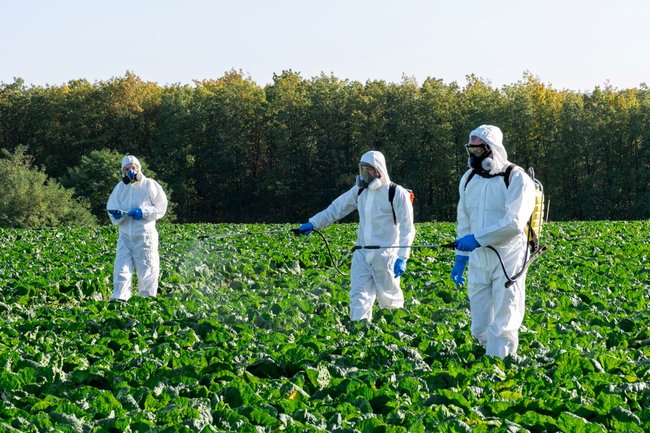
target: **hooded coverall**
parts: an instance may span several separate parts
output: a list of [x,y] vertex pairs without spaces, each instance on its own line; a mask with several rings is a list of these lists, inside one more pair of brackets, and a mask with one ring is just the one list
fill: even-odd
[[[168,206],[167,198],[161,186],[155,181],[146,177],[141,173],[138,182],[126,184],[121,181],[114,188],[107,202],[107,209],[129,211],[136,208],[141,208],[143,217],[139,220],[125,215],[118,219],[109,214],[112,224],[119,226],[119,232],[117,244],[113,278],[114,282],[114,291],[109,299],[128,300],[131,296],[131,288],[133,272],[137,271],[139,295],[144,297],[157,295],[160,266],[158,248],[158,233],[156,229],[156,221],[164,216]],[[140,167],[139,163],[134,156],[126,156],[122,164],[122,169],[130,162],[134,162]]]
[[[408,191],[400,186],[396,187],[393,205],[397,224],[393,219],[393,213],[388,196],[390,181],[383,154],[377,151],[370,151],[361,156],[361,163],[370,164],[381,176],[360,192],[360,187],[355,185],[332,202],[329,207],[309,219],[315,229],[323,228],[344,217],[356,209],[359,214],[359,224],[357,234],[357,245],[375,245],[388,246],[393,245],[410,246],[415,236],[415,228],[413,222],[413,210]],[[380,308],[401,308],[404,304],[404,297],[400,285],[400,278],[395,278],[393,272],[395,262],[398,257],[406,261],[411,253],[409,248],[392,249],[387,248],[376,250],[357,249],[353,255],[351,267],[351,286],[349,294],[350,300],[351,320],[371,320],[373,303],[378,300]]]
[[[532,180],[520,167],[511,171],[508,188],[502,176],[487,177],[476,175],[467,183],[472,170],[468,170],[462,177],[459,187],[460,197],[457,210],[457,238],[473,233],[480,246],[470,253],[456,251],[460,255],[469,255],[468,282],[472,334],[486,350],[486,354],[501,357],[516,353],[518,346],[518,332],[523,320],[525,308],[525,273],[509,287],[504,287],[507,281],[496,253],[485,247],[492,246],[499,252],[509,276],[521,270],[528,253],[528,246],[524,229],[535,207],[535,188]],[[494,126],[483,125],[470,133],[470,137],[475,136],[480,138],[492,149],[492,168],[488,174],[493,175],[504,172],[509,164],[500,129]]]

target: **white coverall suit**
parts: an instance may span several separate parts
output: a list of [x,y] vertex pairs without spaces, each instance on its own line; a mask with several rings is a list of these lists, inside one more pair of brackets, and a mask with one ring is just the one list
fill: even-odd
[[[468,288],[472,324],[471,329],[472,334],[486,350],[486,354],[503,358],[510,354],[515,354],[518,347],[518,331],[523,321],[525,308],[525,273],[509,287],[504,287],[507,281],[496,253],[486,247],[492,245],[499,253],[510,277],[521,270],[528,253],[527,239],[523,231],[535,207],[535,189],[533,180],[521,169],[513,169],[510,175],[510,182],[507,188],[503,176],[487,178],[477,174],[465,185],[472,170],[468,170],[461,179],[459,187],[460,198],[457,210],[457,228],[458,238],[472,233],[481,246],[469,253],[457,251],[458,255],[469,255]],[[470,137],[477,136],[487,143],[492,151],[493,164],[490,174],[503,173],[509,164],[506,151],[502,143],[502,133],[497,127],[483,125],[470,133]]]
[[[167,198],[161,186],[155,181],[140,174],[141,179],[134,183],[126,184],[121,181],[114,188],[107,202],[107,209],[129,211],[136,208],[141,208],[143,217],[139,221],[127,215],[117,219],[108,213],[113,224],[119,226],[119,234],[117,244],[113,278],[114,282],[114,291],[109,299],[128,300],[131,296],[131,290],[133,271],[137,271],[138,281],[138,294],[145,297],[157,295],[160,266],[158,248],[158,233],[156,229],[156,221],[164,216],[168,206]],[[122,164],[124,168],[130,160],[140,166],[136,158],[132,156],[126,156]]]
[[[375,245],[388,246],[393,245],[410,246],[415,236],[415,228],[413,222],[413,210],[409,192],[400,186],[396,188],[393,204],[397,224],[394,223],[388,190],[391,182],[387,170],[384,155],[377,151],[370,151],[361,156],[361,162],[371,165],[381,175],[360,193],[357,184],[333,201],[329,207],[309,219],[315,229],[321,229],[343,218],[357,208],[359,215],[359,225],[357,235],[357,245]],[[381,308],[401,308],[404,304],[404,297],[400,285],[400,278],[394,278],[394,263],[398,257],[406,261],[410,254],[410,248],[356,250],[353,255],[351,267],[351,278],[350,299],[351,321],[372,320],[372,308],[376,298]]]

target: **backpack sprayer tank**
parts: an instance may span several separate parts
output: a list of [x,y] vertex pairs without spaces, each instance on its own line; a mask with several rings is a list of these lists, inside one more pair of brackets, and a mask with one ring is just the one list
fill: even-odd
[[[509,287],[524,273],[531,263],[535,261],[546,249],[546,246],[540,245],[540,236],[544,219],[544,214],[545,210],[543,186],[540,181],[535,178],[534,168],[530,167],[527,173],[534,183],[535,205],[531,216],[526,226],[524,233],[527,237],[529,250],[525,261],[520,271],[511,276],[507,272],[504,264],[497,250],[493,247],[488,245],[487,247],[495,252],[498,258],[504,273],[507,279],[505,286]],[[509,184],[508,179],[510,170],[510,166],[507,170],[508,174],[505,178],[507,187]]]
[[540,237],[544,220],[544,211],[545,211],[543,186],[540,181],[535,178],[534,168],[530,167],[528,173],[534,182],[535,188],[535,206],[529,222],[526,228],[526,234],[530,245],[535,249],[538,247]]

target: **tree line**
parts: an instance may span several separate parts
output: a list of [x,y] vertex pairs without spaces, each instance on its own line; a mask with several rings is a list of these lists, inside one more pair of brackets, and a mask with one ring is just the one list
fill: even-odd
[[[510,160],[526,168],[532,165],[545,188],[552,220],[629,220],[650,218],[650,91],[645,84],[633,89],[617,90],[606,84],[587,92],[554,89],[527,73],[516,83],[498,88],[471,74],[463,85],[430,78],[419,84],[406,76],[399,84],[382,81],[357,82],[324,75],[307,79],[290,70],[274,75],[271,83],[262,87],[238,71],[229,71],[218,79],[160,86],[128,72],[124,76],[94,83],[77,79],[62,85],[27,86],[22,79],[0,84],[0,146],[7,161],[20,160],[26,168],[58,183],[72,190],[76,199],[105,224],[105,201],[119,177],[119,160],[130,152],[146,163],[146,173],[163,183],[174,206],[173,213],[178,222],[300,222],[320,210],[353,184],[360,154],[372,149],[384,152],[391,179],[414,191],[416,221],[454,221],[459,179],[467,168],[465,148],[469,131],[483,123],[498,125],[504,132],[504,142]],[[0,207],[0,223],[6,224]]]

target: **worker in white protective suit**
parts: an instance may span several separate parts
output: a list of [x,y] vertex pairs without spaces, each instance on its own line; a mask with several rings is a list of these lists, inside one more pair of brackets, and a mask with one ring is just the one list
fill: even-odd
[[512,275],[521,270],[528,253],[528,244],[524,230],[535,206],[535,188],[532,180],[521,168],[514,166],[508,172],[508,185],[504,177],[510,163],[503,145],[503,133],[497,126],[481,125],[470,133],[467,149],[469,170],[462,176],[459,187],[460,197],[457,210],[457,251],[455,263],[451,273],[453,281],[460,287],[464,282],[463,274],[468,262],[468,291],[470,306],[472,334],[486,350],[486,355],[502,357],[516,353],[518,346],[518,331],[523,321],[525,306],[525,271],[511,286],[505,287],[508,279],[499,261],[499,254],[508,275]]
[[321,229],[343,218],[356,209],[359,214],[359,223],[357,235],[357,245],[404,246],[403,248],[357,249],[353,255],[351,267],[351,287],[349,292],[351,320],[356,321],[362,320],[371,321],[374,302],[378,300],[380,308],[402,308],[404,304],[404,296],[400,286],[400,277],[405,271],[411,245],[415,236],[415,229],[413,221],[413,210],[409,191],[398,185],[393,184],[394,195],[392,205],[389,199],[391,184],[383,154],[377,151],[370,151],[362,155],[359,166],[360,172],[355,185],[332,202],[326,209],[315,215],[299,228],[300,234],[310,234],[313,230]]
[[114,188],[107,202],[107,210],[112,223],[119,227],[113,278],[114,290],[109,299],[127,301],[131,296],[132,277],[135,270],[138,277],[138,294],[143,297],[156,296],[158,289],[158,279],[160,267],[158,248],[158,233],[156,229],[156,221],[165,215],[168,203],[166,195],[161,186],[155,181],[146,177],[142,172],[140,163],[136,157],[130,155],[124,157],[121,165],[123,178]]

